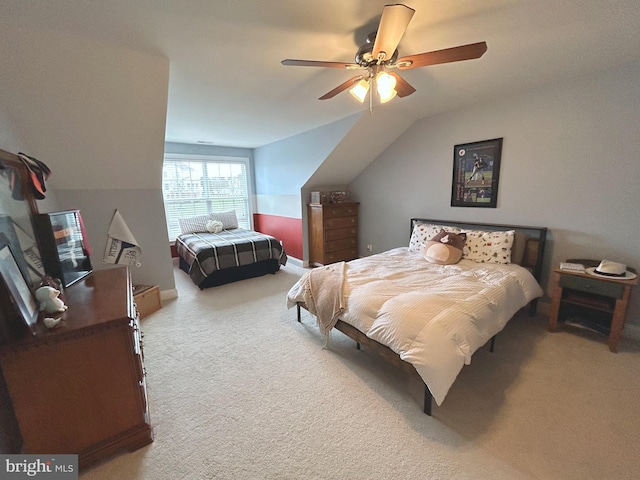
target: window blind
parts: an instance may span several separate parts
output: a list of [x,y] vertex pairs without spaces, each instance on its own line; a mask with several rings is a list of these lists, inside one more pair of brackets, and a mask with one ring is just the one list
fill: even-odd
[[250,229],[248,170],[248,159],[239,159],[235,160],[217,157],[166,155],[163,166],[163,193],[169,239],[174,240],[181,233],[178,219],[207,214],[235,210],[240,228]]

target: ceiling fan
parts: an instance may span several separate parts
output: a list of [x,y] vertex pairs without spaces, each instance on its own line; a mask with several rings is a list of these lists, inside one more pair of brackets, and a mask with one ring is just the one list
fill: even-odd
[[[366,70],[361,74],[355,76],[328,92],[318,99],[323,100],[332,98],[343,91],[349,89],[351,94],[362,103],[374,85],[381,103],[385,103],[396,96],[405,97],[415,92],[415,88],[393,71],[386,71],[395,69],[404,70],[420,67],[479,58],[487,51],[486,41],[435,51],[411,55],[398,58],[398,45],[406,30],[416,10],[402,4],[393,4],[384,6],[377,32],[370,33],[364,45],[359,48],[355,56],[355,62],[350,63],[325,61],[286,59],[281,62],[284,66],[301,66],[339,68],[358,70]],[[371,106],[373,101],[373,95],[369,95]]]

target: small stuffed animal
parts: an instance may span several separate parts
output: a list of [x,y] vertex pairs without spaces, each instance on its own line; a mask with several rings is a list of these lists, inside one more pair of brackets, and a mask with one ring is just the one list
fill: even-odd
[[35,294],[36,298],[40,303],[39,307],[40,311],[45,311],[48,313],[64,312],[68,308],[59,297],[60,291],[50,286],[44,286],[37,289]]
[[464,244],[466,240],[466,233],[455,233],[446,231],[443,229],[430,240],[426,244],[424,248],[424,257],[428,262],[436,264],[444,265],[455,264],[462,258]]

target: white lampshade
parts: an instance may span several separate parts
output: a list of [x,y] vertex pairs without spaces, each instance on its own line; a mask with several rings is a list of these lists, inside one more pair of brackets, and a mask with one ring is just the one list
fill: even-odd
[[380,102],[385,103],[394,98],[397,93],[395,89],[396,83],[395,77],[385,72],[380,72],[376,77],[376,85],[378,93],[380,97]]
[[396,89],[392,90],[391,91],[388,95],[384,95],[380,94],[380,103],[384,104],[393,99],[397,94]]
[[353,87],[350,90],[351,95],[355,98],[361,103],[363,103],[367,95],[369,88],[369,82],[363,79],[362,79]]

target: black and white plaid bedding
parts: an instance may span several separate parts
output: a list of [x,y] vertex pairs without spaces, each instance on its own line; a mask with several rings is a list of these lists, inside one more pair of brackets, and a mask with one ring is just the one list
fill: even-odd
[[287,256],[281,243],[274,237],[257,232],[238,228],[217,233],[199,233],[183,234],[178,237],[175,244],[177,253],[189,266],[189,274],[193,282],[198,285],[213,272],[229,268],[248,265],[255,263],[272,259],[277,259],[281,265],[286,265]]

